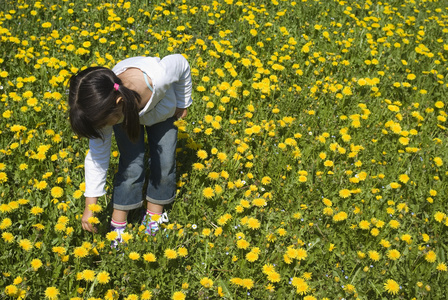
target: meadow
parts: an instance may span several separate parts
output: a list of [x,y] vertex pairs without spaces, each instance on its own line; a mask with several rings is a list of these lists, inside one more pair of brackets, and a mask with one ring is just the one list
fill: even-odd
[[[135,1],[70,0],[0,1],[0,299],[142,299],[446,299],[447,273],[448,222],[447,185],[447,112],[448,8],[446,2],[434,0],[347,1],[289,0],[252,1],[146,0]],[[165,56],[172,53],[182,53],[190,63],[194,85],[193,102],[186,119],[179,121],[177,200],[168,210],[170,221],[155,237],[146,235],[139,222],[140,211],[133,212],[124,238],[125,245],[111,250],[109,228],[112,181],[119,155],[114,144],[108,175],[108,194],[100,198],[93,221],[100,230],[95,234],[82,231],[80,219],[84,209],[84,159],[89,142],[73,134],[68,121],[67,85],[70,77],[86,67],[98,65],[111,67],[124,58],[135,56]]]

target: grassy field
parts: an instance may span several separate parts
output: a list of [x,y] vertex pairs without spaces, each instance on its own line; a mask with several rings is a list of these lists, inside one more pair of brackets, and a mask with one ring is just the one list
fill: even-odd
[[[108,1],[7,0],[0,2],[0,271],[0,299],[308,299],[446,299],[448,234],[446,107],[447,103],[448,9],[445,1],[331,1],[303,0],[295,2],[280,0],[246,2],[233,0],[205,1],[194,0]],[[83,232],[80,220],[84,207],[84,159],[89,142],[74,135],[68,123],[67,82],[71,75],[88,66],[100,65],[111,67],[124,58],[135,56],[162,56],[181,52],[190,62],[194,86],[194,102],[186,119],[179,122],[178,165],[178,196],[169,211],[170,223],[155,237],[145,235],[139,223],[139,210],[131,214],[126,236],[127,244],[118,251],[111,248],[107,236],[113,175],[117,168],[118,152],[114,144],[108,179],[109,194],[100,198],[97,218],[98,234]]]

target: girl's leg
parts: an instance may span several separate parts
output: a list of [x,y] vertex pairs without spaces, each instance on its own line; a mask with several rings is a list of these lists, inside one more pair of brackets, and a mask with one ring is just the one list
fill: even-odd
[[157,214],[162,214],[164,205],[156,204],[149,202],[147,202],[146,205],[147,210]]
[[[174,200],[176,192],[176,160],[177,128],[173,123],[175,118],[171,118],[163,122],[147,127],[148,138],[150,153],[150,175],[148,183],[146,201],[147,199],[147,213],[143,221],[147,228],[146,231],[149,234],[155,234],[159,229],[158,223],[168,222],[167,214],[162,214],[164,205],[172,203]],[[153,221],[152,215],[157,215],[162,216],[157,221]]]
[[147,129],[150,154],[150,172],[147,190],[146,199],[151,207],[154,208],[160,207],[173,202],[176,194],[176,153],[177,137],[178,129],[174,124],[175,118],[170,118],[165,121],[155,124],[146,128]]
[[113,126],[116,141],[120,153],[118,171],[115,175],[114,181],[113,202],[113,206],[114,210],[112,216],[113,220],[120,223],[126,222],[127,215],[130,210],[141,207],[142,203],[142,191],[145,179],[144,162],[145,149],[144,136],[144,131],[142,125],[140,137],[137,142],[131,142],[120,124]]
[[128,213],[128,211],[122,210],[114,209],[112,215],[112,220],[114,220],[121,223],[124,222],[126,222]]

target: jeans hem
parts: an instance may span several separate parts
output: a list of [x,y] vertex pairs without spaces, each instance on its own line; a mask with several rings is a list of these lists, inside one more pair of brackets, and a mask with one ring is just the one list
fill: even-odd
[[136,209],[141,207],[143,202],[144,201],[140,201],[139,203],[127,205],[114,204],[113,207],[115,209],[122,210],[126,211]]
[[148,196],[146,196],[146,200],[151,203],[155,204],[164,205],[170,204],[175,201],[175,196],[171,197],[170,199],[164,200],[160,200],[154,199]]

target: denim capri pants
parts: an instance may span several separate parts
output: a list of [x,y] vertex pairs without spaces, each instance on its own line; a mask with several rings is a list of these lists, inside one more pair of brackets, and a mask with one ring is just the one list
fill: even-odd
[[[173,117],[162,122],[149,126],[141,126],[139,141],[134,142],[130,141],[121,124],[114,125],[113,128],[118,148],[120,153],[118,171],[115,175],[114,181],[113,202],[113,208],[121,210],[130,210],[142,207],[143,199],[142,195],[145,182],[146,171],[145,167],[149,167],[149,173],[148,184],[146,192],[146,200],[152,203],[162,205],[170,204],[174,201],[176,193],[176,149],[178,128],[174,125],[175,118]],[[147,162],[145,162],[145,150],[148,145],[150,156]],[[145,131],[147,135],[148,144],[146,147],[145,140]]]

